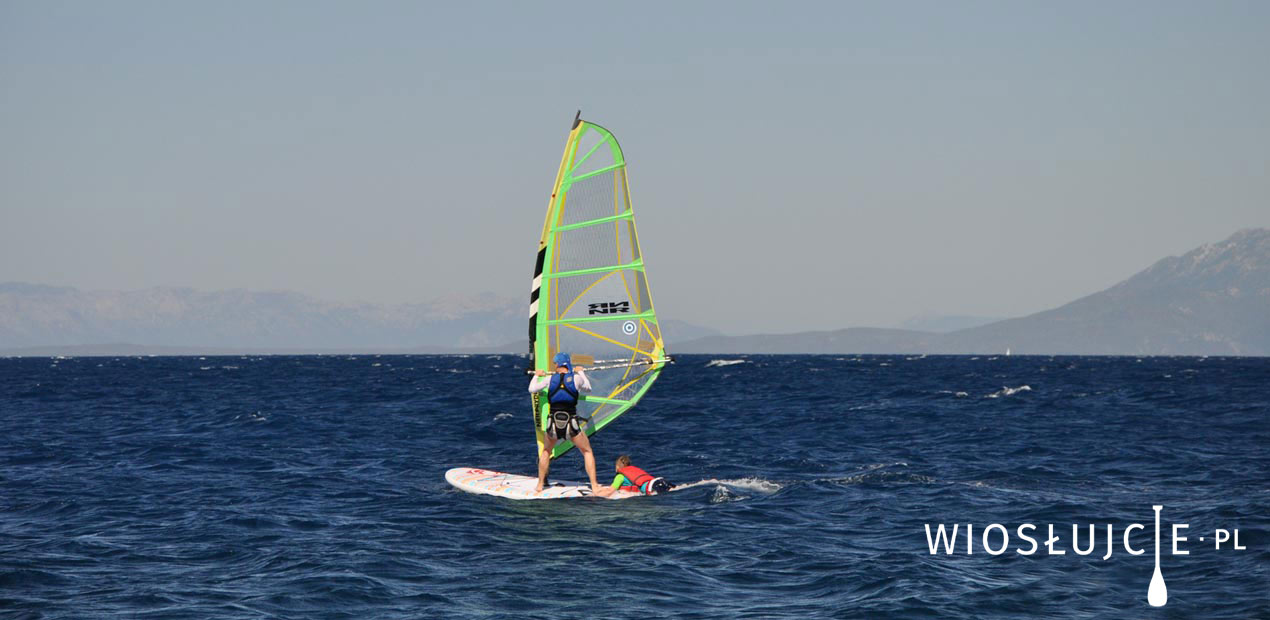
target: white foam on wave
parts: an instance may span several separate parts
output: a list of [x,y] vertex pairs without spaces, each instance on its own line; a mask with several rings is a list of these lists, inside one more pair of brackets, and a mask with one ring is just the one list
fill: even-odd
[[497,414],[494,418],[495,421],[514,417],[513,414],[504,412]]
[[727,487],[723,486],[717,486],[709,501],[710,503],[714,504],[740,501],[748,498],[747,496],[736,494],[729,491]]
[[868,483],[877,484],[929,484],[936,481],[933,477],[913,473],[899,469],[909,467],[907,462],[885,463],[871,464],[860,467],[857,471],[844,477],[828,478],[820,481],[846,485],[864,484]]
[[907,467],[909,463],[903,462],[894,462],[890,463],[879,463],[866,465],[860,468],[860,471],[871,471],[888,467]]
[[1010,396],[1018,393],[1033,390],[1027,385],[1023,385],[1016,388],[1012,388],[1007,386],[1003,386],[1002,390],[986,395],[986,398],[998,398],[1002,396]]
[[748,363],[748,360],[742,359],[715,359],[707,363],[705,367],[718,367],[727,366],[745,363]]
[[760,478],[750,477],[752,478],[730,479],[705,479],[695,482],[676,486],[674,490],[680,490],[699,486],[714,485],[739,488],[768,494],[774,493],[783,487],[783,485]]

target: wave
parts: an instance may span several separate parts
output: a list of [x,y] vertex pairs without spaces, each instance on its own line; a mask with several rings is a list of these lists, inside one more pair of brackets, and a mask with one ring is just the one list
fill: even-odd
[[749,360],[741,359],[715,359],[707,363],[705,367],[719,367],[747,363]]
[[1002,390],[986,395],[986,398],[998,398],[1002,396],[1010,396],[1018,393],[1033,390],[1029,385],[1023,385],[1017,388],[1012,388],[1007,386],[1003,386]]
[[821,479],[818,481],[844,485],[867,484],[931,484],[937,481],[933,477],[897,469],[910,467],[907,462],[892,462],[890,463],[878,463],[861,466],[856,472],[845,476]]
[[774,493],[785,486],[765,479],[754,477],[737,479],[705,479],[695,482],[678,485],[674,488],[675,491],[705,485],[715,485],[745,489],[767,494]]

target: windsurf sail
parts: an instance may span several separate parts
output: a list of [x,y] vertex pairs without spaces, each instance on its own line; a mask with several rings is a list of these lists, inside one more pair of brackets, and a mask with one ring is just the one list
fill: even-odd
[[[578,415],[590,420],[584,427],[588,436],[604,428],[639,402],[668,361],[650,293],[643,254],[638,243],[623,153],[614,135],[603,127],[581,119],[579,111],[569,135],[551,195],[536,257],[530,300],[529,347],[534,369],[554,372],[552,361],[558,351],[571,354],[574,364],[596,369],[587,373],[593,390],[578,403]],[[532,395],[536,437],[541,451],[548,414],[545,392]],[[557,442],[553,459],[573,448],[572,442]]]

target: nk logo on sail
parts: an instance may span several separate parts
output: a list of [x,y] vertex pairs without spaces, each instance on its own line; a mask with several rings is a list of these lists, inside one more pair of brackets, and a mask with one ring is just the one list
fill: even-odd
[[620,302],[601,302],[588,304],[589,310],[588,315],[603,314],[628,313],[630,310],[630,301],[622,301]]

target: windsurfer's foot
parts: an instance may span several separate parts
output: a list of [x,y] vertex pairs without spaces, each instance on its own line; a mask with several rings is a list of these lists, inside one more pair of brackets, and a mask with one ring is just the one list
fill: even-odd
[[540,493],[543,491],[544,485],[544,481],[539,481],[536,487],[535,492],[536,493]]

